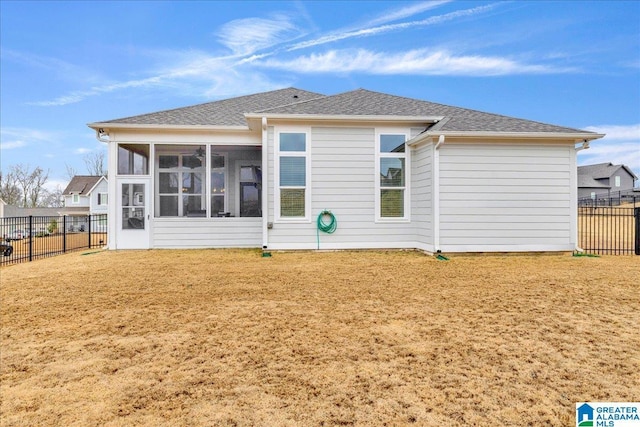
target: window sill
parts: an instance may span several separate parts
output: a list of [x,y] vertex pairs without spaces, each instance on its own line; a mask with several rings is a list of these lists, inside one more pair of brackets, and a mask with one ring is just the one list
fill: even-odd
[[411,222],[411,218],[376,218],[375,223],[381,223],[385,224],[392,223],[401,223],[405,224]]

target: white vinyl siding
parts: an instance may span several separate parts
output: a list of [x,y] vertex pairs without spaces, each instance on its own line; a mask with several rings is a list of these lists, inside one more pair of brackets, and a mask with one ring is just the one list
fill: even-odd
[[193,218],[189,219],[177,218],[154,218],[153,247],[158,248],[257,248],[262,246],[262,218]]
[[[338,229],[332,234],[319,233],[320,249],[391,248],[415,248],[415,234],[412,226],[409,222],[393,223],[376,223],[375,194],[375,146],[376,133],[374,128],[338,127],[313,127],[310,134],[311,142],[311,180],[312,184],[311,217],[310,223],[274,223],[273,228],[269,230],[269,249],[316,249],[318,245],[318,237],[316,229],[316,219],[319,213],[325,209],[329,210],[335,215],[338,222]],[[273,133],[269,132],[269,153],[273,152]],[[269,204],[269,222],[274,216],[274,203]],[[269,183],[269,197],[272,201],[273,185]],[[269,154],[270,165],[274,160],[273,155]],[[404,129],[400,128],[396,133],[405,133]]]
[[503,251],[572,250],[575,244],[572,232],[572,190],[575,185],[570,174],[574,147],[561,144],[463,144],[445,143],[440,149],[440,244],[442,251]]
[[433,251],[433,215],[432,210],[433,188],[433,143],[428,143],[413,149],[411,154],[412,158],[411,171],[412,180],[411,183],[411,220],[415,230],[415,237],[421,249]]

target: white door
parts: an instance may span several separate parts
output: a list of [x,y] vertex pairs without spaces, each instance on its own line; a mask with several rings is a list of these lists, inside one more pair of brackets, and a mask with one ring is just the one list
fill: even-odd
[[118,187],[117,225],[116,249],[148,249],[150,246],[150,227],[149,196],[150,180],[143,178],[128,178],[119,180]]

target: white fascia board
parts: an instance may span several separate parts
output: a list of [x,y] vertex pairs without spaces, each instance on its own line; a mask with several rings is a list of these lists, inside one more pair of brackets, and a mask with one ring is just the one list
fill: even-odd
[[382,122],[405,123],[414,123],[427,124],[436,123],[441,120],[444,116],[400,116],[378,115],[332,115],[310,114],[255,114],[251,113],[244,116],[249,120],[260,120],[265,116],[269,121],[274,120],[303,121],[306,122],[330,122],[334,121],[353,122]]
[[110,130],[161,130],[171,130],[195,132],[208,131],[250,131],[251,129],[247,126],[229,126],[207,125],[175,125],[153,124],[138,124],[116,123],[90,123],[86,125],[95,130],[101,129]]
[[446,137],[475,138],[508,139],[534,139],[559,140],[557,139],[573,140],[576,142],[588,141],[603,138],[606,134],[582,133],[543,132],[491,132],[475,131],[471,132],[457,131],[441,131],[429,132],[427,131],[415,137],[406,143],[410,146],[414,146],[430,138],[439,138],[440,134]]

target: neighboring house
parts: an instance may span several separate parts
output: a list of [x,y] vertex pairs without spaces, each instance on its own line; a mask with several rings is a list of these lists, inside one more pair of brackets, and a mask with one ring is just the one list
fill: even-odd
[[[68,216],[67,223],[67,227],[68,231],[86,231],[88,222],[87,215],[102,214],[108,214],[108,180],[103,176],[92,176],[76,175],[71,180],[63,192],[64,206],[61,210],[62,214]],[[106,224],[102,224],[102,228],[106,228]],[[93,226],[91,230],[97,230]]]
[[107,213],[108,199],[108,185],[105,176],[90,176],[76,175],[71,180],[63,192],[65,212],[70,215],[75,213],[84,215],[91,214]]
[[[571,251],[577,247],[577,186],[576,153],[602,134],[503,116],[360,89],[331,96],[290,88],[153,113],[88,124],[109,147],[109,249],[259,247],[267,250],[294,249],[415,248],[431,252],[524,251]],[[331,210],[339,225],[333,234],[318,233],[316,220],[323,210]]]
[[638,178],[626,165],[615,165],[611,163],[601,163],[599,164],[580,166],[578,168],[578,199],[618,196],[621,193],[633,191],[635,186],[635,182]]

